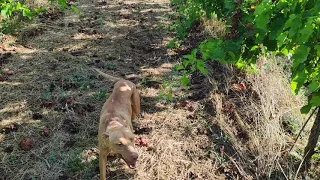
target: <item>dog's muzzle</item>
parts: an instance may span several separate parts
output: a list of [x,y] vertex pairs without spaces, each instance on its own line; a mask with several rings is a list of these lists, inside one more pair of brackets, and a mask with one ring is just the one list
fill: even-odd
[[136,168],[136,164],[138,157],[138,153],[135,152],[131,154],[130,159],[126,159],[122,157],[123,160],[125,161],[129,168],[133,169]]

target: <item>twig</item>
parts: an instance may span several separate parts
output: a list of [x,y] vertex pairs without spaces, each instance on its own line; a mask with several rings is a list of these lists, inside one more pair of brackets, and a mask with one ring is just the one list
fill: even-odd
[[284,171],[281,165],[277,159],[276,161],[277,163],[280,168],[281,171],[284,176],[285,176],[286,180],[289,180]]
[[68,107],[68,106],[66,102],[65,107],[67,111],[67,114],[69,118],[69,120],[73,120],[74,111],[71,111]]
[[236,109],[232,109],[234,110],[232,111],[235,117],[235,119],[240,128],[244,133],[245,131],[245,134],[249,136],[250,139],[249,131],[250,127],[246,122],[242,120],[239,114]]
[[311,118],[315,112],[318,108],[315,108],[307,120],[304,124],[302,128],[300,130],[297,137],[296,138],[292,146],[288,152],[292,152],[291,151],[296,143],[299,137],[304,129]]
[[229,159],[234,165],[240,174],[241,176],[246,177],[247,177],[247,176],[244,170],[238,166],[238,165],[232,157],[226,154],[223,155],[226,155]]
[[[300,163],[295,175],[295,178],[293,179],[297,179],[299,172],[302,166],[304,161],[305,161],[306,156],[302,159],[301,163]],[[317,109],[316,107],[315,109]],[[309,153],[309,152],[308,151],[308,153]]]

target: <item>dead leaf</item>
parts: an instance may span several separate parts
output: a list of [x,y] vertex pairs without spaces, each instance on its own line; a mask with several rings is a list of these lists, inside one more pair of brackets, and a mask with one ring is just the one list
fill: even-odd
[[42,105],[45,107],[50,107],[54,104],[50,101],[44,101]]
[[42,130],[40,133],[42,136],[47,136],[45,137],[49,136],[49,130],[47,129]]
[[234,91],[238,91],[236,92],[247,90],[247,86],[246,88],[245,84],[241,83],[239,84],[232,84],[231,89]]
[[191,102],[187,101],[179,101],[181,102],[177,102],[174,106],[174,108],[181,108],[187,110],[191,112],[195,110]]
[[140,147],[148,147],[149,145],[149,140],[147,138],[143,137],[140,137],[136,139],[135,144],[136,145]]
[[31,150],[34,145],[34,140],[30,138],[25,138],[21,140],[19,144],[21,149],[27,151]]

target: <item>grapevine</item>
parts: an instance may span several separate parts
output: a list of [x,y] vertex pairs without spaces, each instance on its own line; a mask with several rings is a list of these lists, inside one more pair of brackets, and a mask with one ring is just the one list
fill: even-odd
[[[307,0],[303,1],[289,0],[273,1],[275,0],[226,0],[217,2],[215,1],[198,0],[194,1],[188,0],[184,1],[174,0],[183,4],[179,9],[178,13],[184,20],[175,23],[173,27],[177,30],[178,37],[174,40],[185,38],[192,24],[200,21],[202,17],[216,13],[219,18],[225,20],[229,28],[226,36],[214,39],[205,40],[189,55],[184,57],[183,65],[178,65],[176,69],[182,72],[182,76],[181,81],[185,87],[189,84],[188,75],[196,70],[199,70],[206,75],[206,70],[203,63],[208,60],[217,61],[225,63],[233,64],[240,68],[248,68],[255,64],[259,55],[266,51],[278,55],[291,56],[292,63],[291,74],[291,89],[294,94],[298,94],[302,88],[306,88],[305,95],[309,101],[300,109],[301,113],[309,113],[311,109],[316,108],[320,106],[320,65],[319,61],[320,53],[320,3],[316,0]],[[195,53],[200,53],[201,59],[195,59]],[[192,11],[204,12],[200,14]],[[310,136],[319,136],[319,134],[314,134]],[[320,121],[320,118],[315,120]]]

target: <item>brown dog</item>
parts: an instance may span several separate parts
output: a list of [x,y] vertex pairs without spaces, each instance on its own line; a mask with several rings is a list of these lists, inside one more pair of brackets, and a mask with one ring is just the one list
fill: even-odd
[[106,180],[106,160],[107,156],[111,153],[121,155],[122,158],[130,168],[135,168],[138,154],[134,146],[134,137],[132,125],[132,121],[140,112],[140,96],[136,88],[135,84],[130,81],[114,77],[95,69],[96,71],[104,77],[113,81],[117,81],[114,86],[113,92],[103,105],[100,116],[100,120],[98,133],[99,149],[100,150],[99,157],[100,180]]

